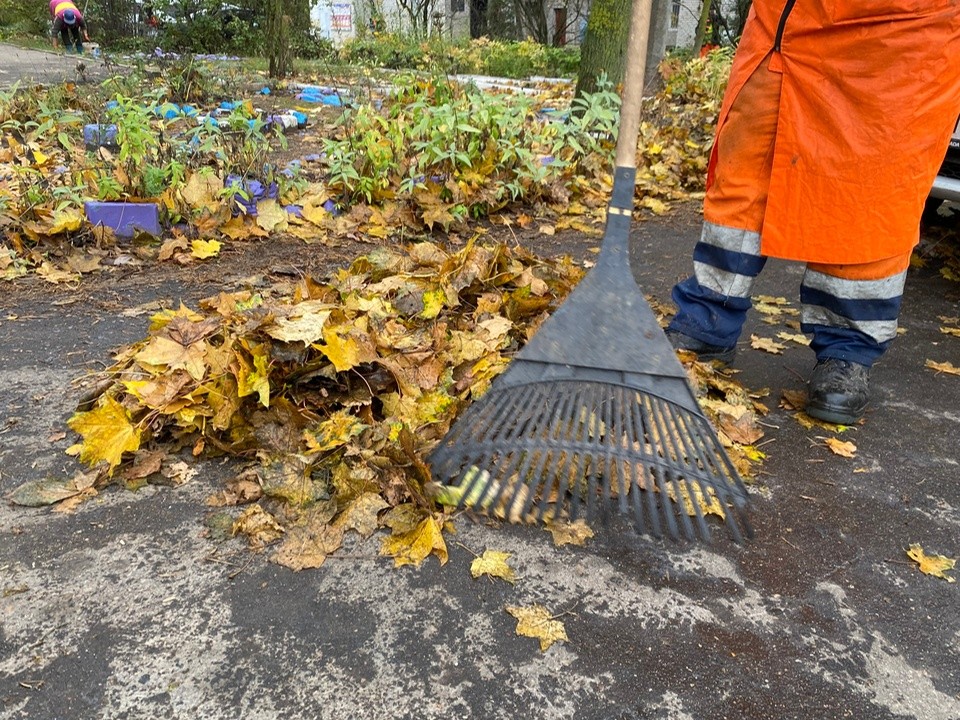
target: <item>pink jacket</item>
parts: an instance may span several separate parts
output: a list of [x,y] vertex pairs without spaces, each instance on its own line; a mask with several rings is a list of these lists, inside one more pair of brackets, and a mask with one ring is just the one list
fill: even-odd
[[71,0],[50,0],[49,6],[51,15],[54,19],[61,17],[66,10],[73,10],[77,17],[78,22],[83,20],[83,16],[81,12]]

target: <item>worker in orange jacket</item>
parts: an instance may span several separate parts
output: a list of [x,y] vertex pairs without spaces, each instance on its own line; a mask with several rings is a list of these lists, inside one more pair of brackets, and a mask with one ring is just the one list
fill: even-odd
[[702,235],[694,250],[694,275],[676,285],[672,294],[679,310],[666,332],[675,347],[694,351],[703,359],[730,362],[750,304],[751,289],[768,256],[807,263],[800,289],[802,331],[810,335],[817,362],[809,381],[808,414],[829,422],[850,423],[860,419],[869,402],[868,370],[894,339],[910,252],[918,241],[920,216],[960,112],[960,0],[754,0],[737,53],[718,121],[717,134],[708,171]]

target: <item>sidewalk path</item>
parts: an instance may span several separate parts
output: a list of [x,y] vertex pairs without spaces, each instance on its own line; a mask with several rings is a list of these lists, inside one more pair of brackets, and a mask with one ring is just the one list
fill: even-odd
[[[937,315],[957,315],[958,286],[927,270],[911,270],[902,320],[907,332],[873,373],[875,403],[865,425],[845,435],[859,447],[854,460],[834,456],[787,412],[777,407],[782,388],[799,389],[813,362],[806,347],[771,356],[742,345],[736,365],[747,388],[768,388],[768,460],[754,501],[755,540],[740,548],[719,536],[712,546],[660,542],[636,536],[622,523],[600,528],[588,546],[555,548],[548,533],[534,527],[501,527],[460,517],[445,568],[430,557],[420,569],[394,569],[371,539],[315,571],[291,572],[247,551],[237,539],[216,542],[204,537],[205,499],[229,469],[217,460],[202,461],[196,479],[178,488],[109,489],[70,515],[0,505],[0,717],[4,720],[318,720],[407,718],[421,720],[956,720],[960,717],[960,585],[922,575],[904,553],[910,543],[954,557],[960,554],[960,379],[924,369],[925,358],[957,362],[960,339],[940,335]],[[251,282],[230,272],[229,255],[204,282],[152,268],[116,274],[96,301],[70,303],[70,289],[35,283],[34,293],[4,294],[0,316],[0,497],[27,480],[73,473],[63,430],[77,398],[69,383],[119,345],[142,337],[149,319],[120,315],[120,310],[163,297],[175,305]],[[699,226],[691,217],[641,222],[634,236],[635,267],[646,291],[666,300],[673,280],[687,273]],[[536,640],[515,636],[516,622],[503,607],[535,603],[562,617],[569,639],[542,653]],[[471,552],[507,551],[520,579],[515,585],[470,578]],[[758,294],[786,296],[795,307],[800,268],[771,262],[759,283]],[[753,315],[744,337],[772,332]]]
[[0,42],[0,87],[9,87],[18,81],[43,83],[44,84],[82,80],[77,70],[78,61],[82,61],[85,67],[86,79],[91,80],[106,77],[107,69],[103,61],[87,53],[81,56],[57,53],[52,50],[46,51],[27,49]]

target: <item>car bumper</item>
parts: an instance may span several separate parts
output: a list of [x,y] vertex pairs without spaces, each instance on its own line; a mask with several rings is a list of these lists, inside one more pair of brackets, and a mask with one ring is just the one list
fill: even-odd
[[930,194],[932,197],[955,202],[960,202],[960,179],[946,177],[937,175]]

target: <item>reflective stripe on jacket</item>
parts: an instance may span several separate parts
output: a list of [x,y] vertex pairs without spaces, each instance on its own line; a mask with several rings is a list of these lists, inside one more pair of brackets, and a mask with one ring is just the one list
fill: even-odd
[[[782,72],[782,85],[768,199],[762,227],[762,253],[768,256],[822,263],[867,263],[905,253],[917,242],[920,215],[960,112],[960,0],[754,0],[734,63],[717,126],[721,134],[732,102],[753,72]],[[705,207],[706,220],[731,226],[731,218],[711,216]],[[711,185],[716,162],[716,143],[707,176]],[[760,65],[773,50],[769,64]]]

